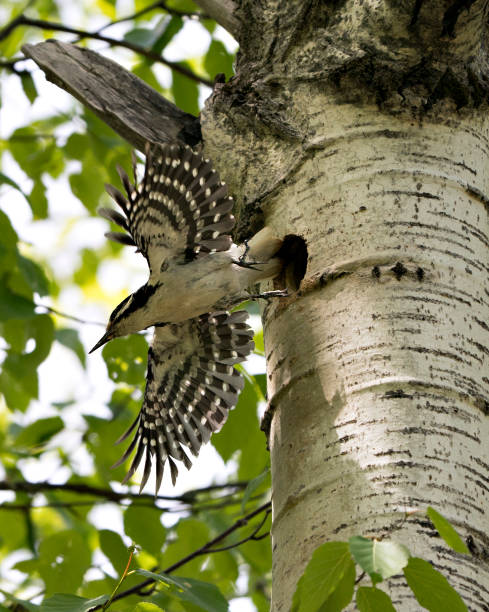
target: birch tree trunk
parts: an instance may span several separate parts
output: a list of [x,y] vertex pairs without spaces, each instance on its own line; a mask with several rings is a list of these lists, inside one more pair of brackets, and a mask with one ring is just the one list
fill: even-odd
[[[487,0],[363,0],[341,2],[244,0],[234,14],[241,24],[236,78],[216,88],[203,113],[202,128],[206,149],[240,201],[239,224],[246,235],[264,220],[281,236],[294,235],[304,238],[308,254],[307,271],[298,291],[285,303],[268,305],[264,314],[269,390],[268,415],[273,483],[273,612],[289,610],[295,586],[315,547],[327,540],[346,540],[350,535],[388,536],[408,545],[412,553],[429,558],[448,578],[472,611],[489,609],[488,531],[489,471],[489,134],[486,38]],[[466,538],[474,555],[468,558],[446,548],[420,512],[430,504],[443,513]],[[403,580],[392,578],[387,585],[397,610],[420,609]]]

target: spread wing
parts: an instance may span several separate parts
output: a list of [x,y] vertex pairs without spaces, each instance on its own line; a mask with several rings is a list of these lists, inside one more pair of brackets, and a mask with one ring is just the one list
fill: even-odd
[[197,457],[202,444],[208,441],[212,433],[219,430],[226,420],[229,410],[237,404],[238,395],[244,384],[242,375],[232,366],[246,359],[254,347],[252,329],[246,324],[247,314],[245,310],[231,313],[219,312],[203,315],[180,324],[156,327],[152,346],[149,351],[148,360],[147,382],[142,407],[136,420],[117,442],[126,439],[134,429],[136,433],[131,443],[115,467],[124,462],[135,449],[135,454],[124,482],[131,478],[144,456],[145,463],[140,492],[146,483],[151,471],[153,458],[156,465],[156,494],[160,487],[165,464],[169,464],[174,485],[178,471],[175,460],[183,461],[186,467],[190,469],[191,463],[184,449],[188,449]]
[[134,159],[133,163],[136,186],[132,184],[124,170],[118,169],[127,197],[111,185],[106,185],[107,191],[120,207],[124,215],[107,208],[98,209],[100,214],[119,225],[126,233],[108,232],[107,236],[122,243],[134,245],[147,259],[151,270],[158,270],[165,260],[176,258],[189,261],[201,254],[227,250],[233,243],[228,233],[234,225],[234,218],[230,212],[234,204],[233,199],[227,196],[227,186],[221,182],[218,173],[212,168],[212,164],[189,147],[171,144],[152,149],[146,147],[146,162],[143,180],[138,185]]

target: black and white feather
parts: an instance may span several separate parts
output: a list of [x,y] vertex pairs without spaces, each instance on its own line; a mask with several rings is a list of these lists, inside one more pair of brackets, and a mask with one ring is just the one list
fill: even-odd
[[[180,257],[185,262],[205,253],[228,250],[233,242],[228,232],[234,227],[234,218],[231,213],[234,203],[233,199],[227,196],[227,186],[221,182],[218,174],[213,168],[211,163],[189,147],[181,145],[166,145],[154,150],[146,149],[147,156],[144,177],[140,183],[133,185],[123,168],[118,169],[127,197],[111,185],[106,185],[106,190],[120,207],[124,214],[105,208],[99,209],[99,213],[120,226],[126,233],[111,232],[105,235],[111,239],[137,247],[147,260],[151,270],[155,270],[162,260]],[[133,162],[135,183],[137,177]]]
[[169,464],[172,480],[174,485],[178,471],[175,460],[182,461],[188,469],[191,465],[186,450],[197,456],[202,445],[208,441],[212,433],[220,430],[227,418],[229,410],[234,407],[244,383],[242,375],[232,366],[243,361],[254,348],[252,329],[246,323],[247,311],[238,311],[233,313],[223,312],[203,315],[182,324],[157,327],[148,357],[147,383],[142,408],[136,420],[117,442],[124,440],[135,430],[135,437],[115,467],[121,464],[135,451],[134,457],[124,482],[131,478],[140,463],[144,458],[144,471],[140,491],[146,485],[154,462],[156,469],[156,490],[160,488],[165,464]]

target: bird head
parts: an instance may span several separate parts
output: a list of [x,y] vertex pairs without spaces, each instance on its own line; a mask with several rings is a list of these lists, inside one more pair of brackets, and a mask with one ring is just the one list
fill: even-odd
[[105,334],[101,338],[89,352],[91,353],[105,344],[112,339],[140,331],[154,324],[149,315],[148,303],[151,299],[161,284],[151,285],[145,284],[132,294],[126,298],[114,309],[109,318]]

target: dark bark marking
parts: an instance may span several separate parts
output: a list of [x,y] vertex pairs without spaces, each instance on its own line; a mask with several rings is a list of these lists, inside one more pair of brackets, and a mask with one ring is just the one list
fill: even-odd
[[443,17],[442,24],[442,36],[447,36],[455,38],[455,27],[458,19],[460,15],[464,9],[468,11],[475,0],[456,0],[445,12]]
[[402,277],[408,273],[408,272],[407,268],[402,264],[403,263],[397,262],[394,267],[391,268],[391,270],[394,274],[397,280],[400,281]]
[[416,0],[411,19],[409,26],[409,28],[413,28],[416,25],[419,15],[423,2],[423,0]]
[[402,398],[413,399],[413,395],[406,394],[403,389],[396,389],[398,390],[387,391],[382,397],[381,395],[381,399],[395,399]]

